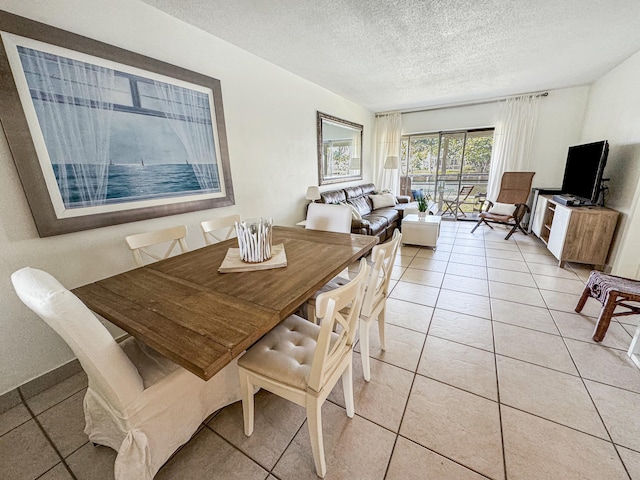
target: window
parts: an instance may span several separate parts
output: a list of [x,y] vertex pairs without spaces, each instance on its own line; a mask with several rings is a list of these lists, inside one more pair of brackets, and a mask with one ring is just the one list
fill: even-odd
[[[445,199],[455,199],[463,202],[461,210],[457,212],[457,217],[465,219],[473,219],[479,203],[485,199],[490,166],[494,129],[473,130],[406,135],[402,137],[401,170],[403,177],[411,179],[411,189],[414,196],[426,195],[438,203],[441,209]],[[473,186],[471,193],[465,200],[457,197],[463,186]],[[410,194],[405,189],[401,194]],[[405,180],[402,185],[409,185]]]

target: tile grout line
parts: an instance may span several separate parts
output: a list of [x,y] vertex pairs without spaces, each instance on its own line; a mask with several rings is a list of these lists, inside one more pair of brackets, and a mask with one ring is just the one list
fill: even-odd
[[[544,297],[540,293],[547,308],[547,310],[559,333],[563,343],[576,370],[584,388],[600,420],[602,425],[605,430],[616,453],[629,479],[631,479],[628,469],[620,454],[605,422],[586,384],[581,372],[567,343],[565,337],[562,333],[555,318],[551,312],[552,310]],[[577,276],[580,281],[582,280],[570,266],[571,271]],[[534,281],[538,286],[538,290],[540,290],[538,283],[534,276]],[[597,439],[604,440],[599,437],[593,436]],[[591,342],[583,342],[587,344]]]
[[[208,430],[230,446],[252,462],[267,472],[267,477],[272,474],[271,470],[276,466],[278,462],[284,454],[295,437],[304,424],[305,422],[303,421],[300,427],[296,431],[292,437],[291,441],[287,445],[283,450],[282,454],[278,458],[271,469],[267,467],[252,457],[222,435],[214,430],[211,426],[207,424],[203,424],[204,428]],[[183,445],[186,446],[191,440],[188,442]]]
[[[64,458],[56,446],[53,441],[40,422],[36,415],[33,414],[33,412],[25,400],[23,393],[18,389],[18,393],[23,404],[42,433],[45,437],[56,454],[60,458],[60,462],[65,468],[72,478],[74,480],[78,480],[75,475],[67,464]],[[48,472],[58,464],[56,464],[48,470],[40,475],[41,476]]]
[[[418,364],[415,371],[413,373],[413,378],[411,386],[409,390],[409,394],[406,401],[404,410],[400,420],[400,424],[399,425],[391,455],[390,460],[387,466],[387,470],[385,472],[385,478],[386,478],[396,444],[399,437],[401,437],[426,449],[441,457],[446,459],[464,468],[480,475],[486,478],[490,478],[485,475],[455,460],[444,455],[409,438],[404,436],[400,433],[400,429],[405,416],[411,394],[415,380],[418,376],[429,379],[436,382],[450,386],[457,389],[471,394],[487,400],[494,401],[483,397],[473,392],[467,392],[467,391],[441,381],[418,373],[418,369],[422,358],[422,356],[426,347],[426,343],[429,335],[429,331],[431,327],[436,308],[435,307],[429,307],[433,309],[427,330],[425,333],[425,339],[419,357]],[[440,293],[439,291],[438,298],[439,298]],[[413,303],[412,301],[407,303]],[[405,328],[404,326],[399,328]],[[412,331],[414,330],[408,329],[406,329]],[[370,422],[371,420],[366,419]],[[380,426],[384,429],[385,427]],[[481,318],[480,316],[476,318]],[[422,333],[421,331],[417,333]],[[471,348],[476,348],[475,346]],[[402,368],[401,366],[397,368]],[[486,265],[484,268],[486,269]],[[437,299],[436,302],[437,305]]]
[[[383,478],[386,480],[397,443],[408,405],[415,382],[422,355],[426,346],[426,342],[428,337],[428,331],[430,330],[433,317],[435,313],[435,306],[432,310],[424,340],[415,369],[411,383],[405,403],[396,434],[387,465]],[[436,300],[436,304],[440,293],[439,291]]]
[[[506,453],[502,412],[502,404],[500,394],[500,386],[498,369],[498,365],[495,335],[493,315],[493,310],[491,301],[492,299],[490,285],[489,288],[489,307],[491,320],[491,327],[493,347],[493,356],[495,372],[496,388],[500,431],[503,466],[504,479],[508,480],[508,474],[506,457]],[[488,269],[488,265],[486,268],[488,277]]]
[[[565,340],[565,336],[561,333],[559,328],[557,327],[557,323],[554,316],[551,313],[551,308],[550,310],[546,301],[543,296],[545,307],[540,307],[545,309],[550,315],[555,326],[558,331],[559,335],[553,334],[551,335],[562,337],[563,343],[569,354],[576,369],[577,375],[571,375],[574,376],[578,376],[581,380],[591,399],[595,407],[595,403],[591,397],[591,395],[584,383],[584,380],[577,367],[574,360],[572,355],[571,355]],[[549,421],[576,431],[582,433],[584,433],[600,440],[605,441],[604,439],[588,433],[560,423],[550,420],[538,415],[532,414],[528,412],[516,408],[516,409],[528,414],[538,417],[544,420]],[[498,354],[495,350],[495,334],[494,337],[494,361],[496,365],[496,379],[498,386],[498,396],[499,394],[499,383],[497,367],[497,358]],[[622,459],[618,450],[617,445],[613,441],[607,429],[606,430],[608,434],[611,441],[610,443],[614,446],[618,455],[620,461],[623,465],[626,472],[627,468]],[[532,273],[528,263],[525,260],[525,264],[530,274],[534,280],[536,287],[533,287],[539,292],[541,297],[540,289],[539,285]],[[544,368],[555,371],[555,370],[548,367],[542,366],[538,367]],[[598,410],[598,415],[599,415],[602,423],[604,426],[604,422],[601,417]],[[496,321],[492,319],[492,333],[494,333],[493,328],[493,322]],[[503,456],[504,454],[504,438],[502,435],[503,441]],[[536,331],[533,329],[529,329],[526,327],[519,327],[524,328],[529,330]],[[505,476],[506,474],[506,459],[505,461]],[[577,275],[579,281],[583,280],[576,274]],[[561,278],[559,277],[555,277],[549,276],[552,278]],[[502,406],[502,404],[499,400],[499,405]],[[620,387],[611,386],[615,388],[619,388]],[[576,339],[577,342],[582,340]],[[445,339],[444,340],[450,341],[452,340]],[[589,342],[581,342],[584,343],[591,343]],[[610,347],[615,350],[615,347]],[[565,372],[559,372],[562,373],[568,374]],[[490,300],[492,298],[489,294]],[[572,268],[573,273],[575,274],[575,270],[574,272]],[[540,332],[543,333],[549,333],[547,332]],[[523,360],[515,359],[519,361]],[[509,406],[506,403],[505,406]],[[530,363],[529,361],[525,363]],[[595,383],[600,383],[599,381]],[[458,388],[457,386],[453,388]],[[514,408],[513,406],[509,408]],[[504,356],[510,358],[510,357]],[[597,412],[597,406],[596,409]],[[627,473],[628,476],[628,470]],[[507,322],[502,322],[505,323]],[[460,342],[455,342],[458,343]],[[461,344],[464,345],[466,344]],[[426,377],[429,378],[431,377]],[[606,385],[608,384],[603,384]],[[467,390],[462,390],[465,391]],[[633,392],[636,393],[638,392]],[[606,429],[606,424],[605,427]],[[626,448],[628,447],[623,447]]]
[[[413,378],[409,390],[405,404],[398,426],[398,430],[396,434],[387,465],[383,478],[386,479],[391,463],[393,457],[404,418],[411,394],[417,373],[417,370],[419,366],[421,357],[425,347],[428,333],[435,310],[435,307],[433,307],[429,321],[429,326],[427,329],[420,354],[415,369],[413,373]],[[436,305],[437,303],[437,296],[436,298]],[[385,309],[386,311],[386,304]]]
[[[588,396],[591,401],[598,416],[610,440],[610,443],[614,449],[629,479],[632,480],[632,478],[625,463],[622,458],[616,445],[612,437],[608,427],[604,420],[592,395],[586,384],[585,380],[580,372],[580,371],[568,345],[564,337],[562,337],[562,340],[577,371],[578,371],[579,377]],[[552,320],[555,322],[555,319]]]

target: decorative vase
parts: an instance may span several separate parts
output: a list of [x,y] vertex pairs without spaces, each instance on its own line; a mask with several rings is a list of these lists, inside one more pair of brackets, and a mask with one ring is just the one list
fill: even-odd
[[272,219],[266,219],[260,218],[258,219],[249,219],[243,222],[236,222],[235,224],[240,255],[242,261],[250,263],[257,263],[269,260],[272,256]]
[[419,212],[418,213],[418,218],[421,219],[425,219],[427,212],[425,211],[421,211]]

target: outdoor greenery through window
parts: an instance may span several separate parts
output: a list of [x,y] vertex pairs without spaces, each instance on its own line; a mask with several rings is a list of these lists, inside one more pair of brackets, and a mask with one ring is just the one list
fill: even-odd
[[338,175],[339,176],[349,175],[350,173],[351,160],[353,155],[353,142],[350,138],[349,140],[328,140],[323,142],[324,157],[326,160],[325,175],[331,177]]
[[401,194],[412,193],[415,198],[424,194],[437,203],[442,214],[464,219],[472,219],[476,217],[480,207],[486,196],[493,140],[493,129],[474,130],[408,135],[402,137],[401,167],[402,171]]

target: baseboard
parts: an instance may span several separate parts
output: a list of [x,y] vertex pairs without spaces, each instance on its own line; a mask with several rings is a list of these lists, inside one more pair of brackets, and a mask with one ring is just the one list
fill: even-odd
[[21,403],[20,393],[24,399],[30,398],[48,389],[82,371],[82,367],[77,359],[73,359],[67,363],[31,380],[20,386],[0,396],[0,414]]

